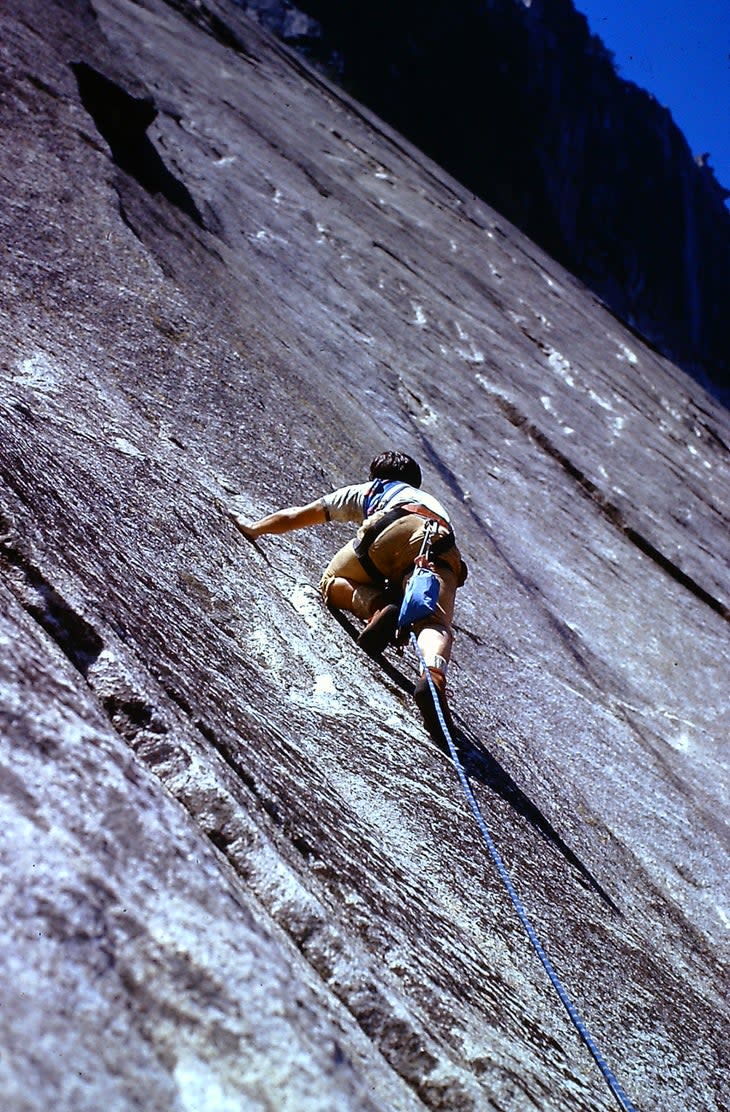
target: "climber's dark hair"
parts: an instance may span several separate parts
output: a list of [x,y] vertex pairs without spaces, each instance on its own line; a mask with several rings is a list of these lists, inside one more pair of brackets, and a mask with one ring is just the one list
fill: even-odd
[[393,451],[386,451],[375,457],[370,464],[370,479],[398,480],[414,487],[420,487],[422,480],[421,470],[417,462],[410,457],[402,453]]

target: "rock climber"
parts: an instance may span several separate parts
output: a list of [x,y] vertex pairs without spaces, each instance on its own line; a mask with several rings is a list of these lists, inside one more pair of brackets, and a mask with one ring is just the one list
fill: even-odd
[[[318,584],[325,603],[331,608],[347,610],[367,623],[357,642],[370,656],[378,657],[396,636],[402,590],[417,561],[428,522],[432,522],[430,552],[426,565],[439,579],[438,601],[434,613],[413,625],[421,653],[432,678],[448,726],[450,721],[446,699],[446,676],[453,643],[453,615],[456,589],[466,580],[466,566],[457,547],[448,513],[437,499],[421,489],[421,470],[417,462],[401,452],[387,451],[375,457],[370,464],[369,481],[340,488],[304,506],[288,507],[251,523],[233,511],[230,515],[237,528],[252,541],[264,534],[278,534],[331,521],[359,523],[358,535],[335,554]],[[423,665],[413,695],[429,732],[437,741],[444,741]]]

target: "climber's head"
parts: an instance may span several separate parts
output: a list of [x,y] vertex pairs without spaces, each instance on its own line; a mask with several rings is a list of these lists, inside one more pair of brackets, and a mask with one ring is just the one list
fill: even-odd
[[375,457],[370,464],[370,479],[396,480],[417,488],[421,486],[422,479],[421,470],[417,462],[410,457],[402,453],[393,451],[386,451]]

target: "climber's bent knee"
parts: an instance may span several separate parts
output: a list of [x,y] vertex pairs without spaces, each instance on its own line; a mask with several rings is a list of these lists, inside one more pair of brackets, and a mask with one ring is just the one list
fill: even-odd
[[329,606],[330,604],[330,595],[333,583],[336,577],[332,574],[324,573],[319,583],[318,588],[324,603]]
[[326,572],[319,584],[320,592],[325,603],[330,608],[350,611],[360,618],[366,621],[371,617],[375,610],[384,604],[385,600],[381,589],[371,584],[353,582],[344,576],[330,574]]

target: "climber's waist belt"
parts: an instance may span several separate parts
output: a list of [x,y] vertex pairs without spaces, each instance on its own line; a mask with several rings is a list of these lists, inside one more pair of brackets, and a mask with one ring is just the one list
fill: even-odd
[[435,563],[439,562],[438,558],[455,545],[454,533],[448,522],[419,504],[403,504],[383,513],[378,520],[366,528],[353,544],[354,552],[365,571],[375,583],[382,584],[388,578],[375,565],[369,555],[370,548],[376,539],[391,525],[401,518],[413,514],[435,522],[441,527],[447,529],[448,533],[432,542],[430,546],[430,559]]
[[448,530],[453,540],[453,532],[451,528],[450,523],[421,504],[409,503],[398,506],[397,509],[407,514],[415,514],[435,522],[441,527]]

